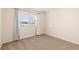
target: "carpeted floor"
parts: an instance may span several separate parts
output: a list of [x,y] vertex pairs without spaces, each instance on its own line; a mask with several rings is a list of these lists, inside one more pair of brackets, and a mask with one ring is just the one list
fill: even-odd
[[16,41],[4,44],[3,43],[2,50],[79,50],[79,45],[74,44],[60,39],[57,39],[57,38],[46,35],[39,35],[41,36],[36,36],[28,38],[21,40]]

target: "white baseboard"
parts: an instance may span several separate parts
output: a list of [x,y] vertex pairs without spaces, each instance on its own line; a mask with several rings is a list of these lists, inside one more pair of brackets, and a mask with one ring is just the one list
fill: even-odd
[[68,40],[64,38],[59,37],[55,35],[53,35],[46,33],[46,35],[50,35],[48,36],[59,38],[59,39],[67,41],[72,43],[75,44],[79,45],[79,43],[74,41]]

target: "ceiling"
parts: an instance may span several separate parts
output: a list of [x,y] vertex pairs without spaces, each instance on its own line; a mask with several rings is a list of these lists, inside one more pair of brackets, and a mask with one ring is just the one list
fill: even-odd
[[18,8],[24,10],[29,10],[29,9],[40,12],[46,12],[50,10],[52,8]]
[[52,8],[30,8],[33,10],[41,12],[46,12]]

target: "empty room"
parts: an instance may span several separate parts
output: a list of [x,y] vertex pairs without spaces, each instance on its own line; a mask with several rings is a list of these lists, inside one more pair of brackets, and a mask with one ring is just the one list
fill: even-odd
[[3,50],[79,50],[79,8],[0,8],[0,49]]

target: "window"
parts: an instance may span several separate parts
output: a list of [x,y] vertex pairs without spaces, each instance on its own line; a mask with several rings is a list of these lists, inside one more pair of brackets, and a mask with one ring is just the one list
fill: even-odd
[[18,13],[18,19],[20,20],[20,24],[23,25],[31,24],[35,24],[35,22],[36,16],[31,14],[25,13]]

